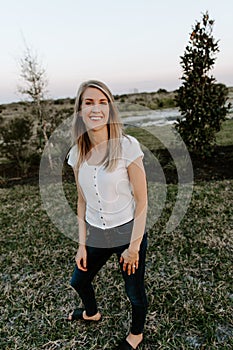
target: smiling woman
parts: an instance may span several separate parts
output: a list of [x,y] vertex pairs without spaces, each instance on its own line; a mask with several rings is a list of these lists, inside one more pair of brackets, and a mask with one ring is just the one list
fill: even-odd
[[75,112],[73,124],[73,137],[74,141],[77,145],[78,153],[78,158],[77,167],[79,167],[84,160],[90,156],[90,152],[94,145],[100,147],[104,147],[104,141],[108,140],[107,145],[105,142],[106,152],[106,156],[103,160],[106,160],[105,167],[109,170],[113,170],[116,164],[116,160],[119,158],[121,150],[121,145],[120,140],[122,136],[122,124],[115,106],[113,96],[107,86],[101,82],[93,80],[81,84],[77,94],[75,105]]
[[147,299],[144,284],[145,260],[147,245],[147,235],[145,231],[147,208],[147,188],[145,172],[142,161],[143,153],[137,140],[130,136],[124,134],[112,94],[106,85],[98,81],[91,80],[81,85],[76,98],[73,128],[73,134],[76,145],[73,146],[69,154],[68,164],[73,167],[78,193],[78,205],[79,245],[76,257],[76,265],[71,281],[71,286],[76,290],[84,304],[84,308],[78,308],[69,314],[68,321],[78,320],[99,321],[101,316],[96,303],[92,282],[93,278],[112,255],[116,253],[125,285],[126,292],[132,306],[132,322],[131,331],[116,349],[136,349],[143,338],[143,332],[147,310]]

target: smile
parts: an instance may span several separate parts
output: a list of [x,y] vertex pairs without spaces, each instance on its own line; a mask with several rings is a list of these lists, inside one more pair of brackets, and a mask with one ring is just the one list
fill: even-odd
[[90,117],[91,120],[96,120],[97,121],[103,119],[103,117],[97,116],[99,117],[95,116]]

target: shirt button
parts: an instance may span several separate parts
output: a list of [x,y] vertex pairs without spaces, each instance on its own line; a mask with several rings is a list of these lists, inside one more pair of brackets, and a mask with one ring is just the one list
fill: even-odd
[[96,184],[94,184],[94,187],[96,187]]
[[98,193],[95,194],[98,195]]
[[101,218],[102,219],[103,219],[102,215]]
[[100,208],[100,211],[102,211],[102,208]]
[[103,223],[103,226],[105,226],[105,223]]

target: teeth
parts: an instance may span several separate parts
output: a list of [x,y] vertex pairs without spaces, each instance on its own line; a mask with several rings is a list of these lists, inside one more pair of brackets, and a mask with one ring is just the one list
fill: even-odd
[[92,117],[89,119],[94,120],[101,120],[103,118],[99,117]]

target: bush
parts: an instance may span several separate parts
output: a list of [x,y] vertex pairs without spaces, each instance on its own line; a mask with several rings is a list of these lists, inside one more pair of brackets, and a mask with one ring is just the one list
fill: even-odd
[[2,155],[6,157],[9,160],[15,163],[17,167],[21,170],[23,174],[26,174],[29,168],[30,164],[30,159],[33,153],[32,141],[33,129],[33,122],[29,116],[24,116],[22,117],[16,117],[15,119],[11,120],[4,125],[2,125],[0,134],[1,140],[0,147]]
[[54,105],[63,105],[64,103],[64,99],[58,99],[54,100]]
[[165,94],[169,92],[165,89],[161,88],[159,89],[158,89],[157,93],[159,94],[163,94],[164,93]]

